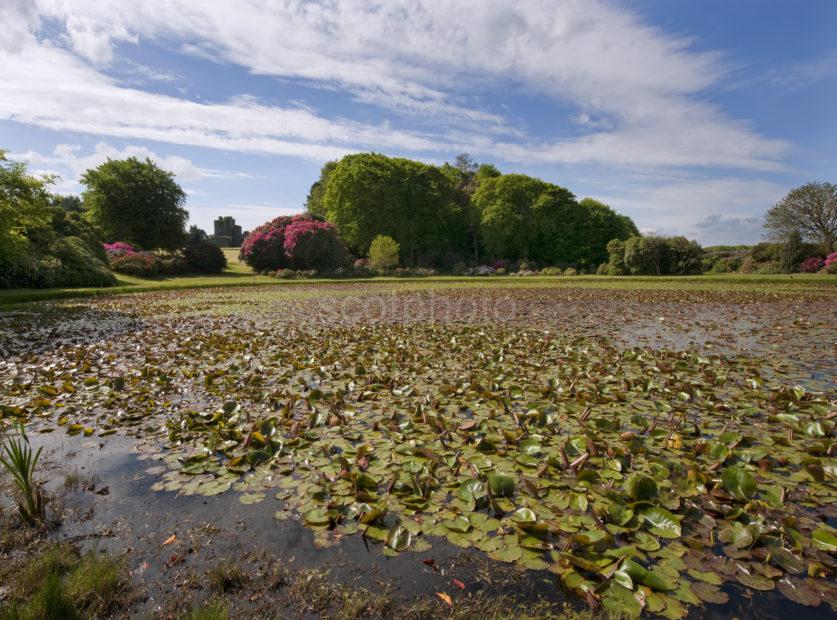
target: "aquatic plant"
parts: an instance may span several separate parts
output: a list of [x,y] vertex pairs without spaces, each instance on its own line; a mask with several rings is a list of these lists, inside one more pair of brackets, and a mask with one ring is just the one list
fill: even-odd
[[39,486],[34,480],[34,474],[42,449],[33,452],[22,422],[16,425],[19,437],[15,438],[9,438],[4,442],[2,447],[4,456],[0,456],[0,462],[10,474],[15,485],[21,493],[22,501],[18,503],[19,512],[25,521],[33,524],[45,519],[45,504],[43,494]]

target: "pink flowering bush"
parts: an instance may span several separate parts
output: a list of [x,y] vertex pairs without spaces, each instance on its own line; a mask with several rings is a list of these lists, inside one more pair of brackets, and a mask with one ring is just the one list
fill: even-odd
[[343,242],[338,236],[336,228],[330,223],[312,219],[296,218],[285,228],[283,246],[285,256],[292,269],[315,269],[319,271],[331,271],[348,266],[350,258],[348,250]]
[[135,252],[122,252],[111,256],[109,253],[109,264],[111,269],[116,272],[128,275],[143,277],[155,275],[160,272],[160,260],[154,253],[148,252]]
[[104,242],[103,246],[108,256],[115,256],[127,253],[133,253],[137,251],[135,247],[125,242],[118,241],[110,244]]
[[799,267],[800,271],[806,273],[816,273],[825,266],[825,261],[821,258],[816,256],[812,256],[802,261]]
[[240,258],[255,271],[275,271],[281,269],[315,269],[327,272],[349,264],[349,253],[333,225],[304,213],[292,216],[280,216],[254,229],[247,237],[241,247]]
[[828,267],[832,264],[833,264],[837,263],[837,252],[834,252],[829,254],[826,258],[824,262],[824,267]]
[[132,245],[126,242],[117,241],[109,244],[103,244],[111,270],[123,274],[144,277],[155,275],[162,271],[160,258],[152,252],[145,252],[139,251]]
[[289,216],[280,216],[254,229],[246,238],[242,244],[239,257],[255,271],[274,270],[287,267],[287,263],[284,253],[284,235],[285,229],[294,219]]

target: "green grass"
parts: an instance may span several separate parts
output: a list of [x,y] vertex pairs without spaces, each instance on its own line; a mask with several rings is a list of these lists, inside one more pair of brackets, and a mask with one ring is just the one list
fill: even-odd
[[[608,276],[502,277],[482,277],[440,276],[413,278],[375,277],[372,282],[423,282],[482,287],[487,286],[547,286],[618,289],[691,290],[747,290],[787,292],[837,286],[837,275],[804,274],[780,275],[745,274],[709,274],[697,276],[670,277],[666,276],[635,276],[613,277]],[[224,248],[229,264],[223,273],[215,275],[198,274],[142,278],[120,275],[116,287],[95,288],[12,289],[0,291],[0,307],[13,305],[34,301],[167,290],[241,286],[275,286],[332,282],[350,282],[356,280],[340,279],[283,280],[255,274],[243,263],[238,261],[238,248]]]
[[15,566],[13,574],[4,574],[4,578],[11,578],[10,601],[0,609],[0,619],[27,619],[62,620],[85,617],[101,617],[129,603],[131,595],[122,560],[91,551],[81,556],[73,548],[63,545],[56,545],[49,548],[42,554],[25,562],[22,566]]

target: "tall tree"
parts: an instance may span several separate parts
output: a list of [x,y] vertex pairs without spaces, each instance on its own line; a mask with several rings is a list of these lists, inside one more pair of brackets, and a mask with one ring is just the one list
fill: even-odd
[[28,174],[25,163],[8,161],[4,151],[0,149],[0,262],[13,260],[17,254],[25,252],[29,243],[27,234],[34,230],[47,227],[51,222],[50,196],[47,188],[52,179],[48,177],[38,177]]
[[580,264],[593,264],[597,265],[608,261],[607,243],[614,239],[625,240],[632,236],[639,236],[639,231],[631,218],[618,214],[607,205],[591,198],[585,198],[579,201],[579,206],[586,210],[586,221],[578,239],[577,257]]
[[831,250],[837,237],[837,185],[829,183],[818,183],[812,182],[792,190],[769,210],[766,216],[765,225],[776,238],[784,240],[794,231],[799,232],[803,239],[822,244],[827,251]]
[[319,179],[313,183],[309,191],[306,201],[306,211],[314,215],[325,217],[325,211],[324,198],[326,191],[329,176],[336,166],[338,162],[334,161],[329,161],[324,164],[321,170]]
[[145,249],[174,249],[183,244],[188,213],[183,207],[186,196],[182,189],[174,179],[174,175],[160,168],[150,159],[143,161],[133,157],[123,160],[108,160],[97,168],[86,171],[80,180],[88,188],[83,194],[83,202],[88,218],[101,227],[110,241],[118,240],[131,242]]
[[402,261],[411,265],[434,260],[447,250],[460,248],[464,228],[462,211],[456,200],[455,189],[451,181],[439,168],[414,161],[371,153],[348,155],[340,160],[329,174],[322,205],[325,217],[336,226],[349,247],[356,255],[365,256],[373,239],[378,235],[388,235],[400,244]]

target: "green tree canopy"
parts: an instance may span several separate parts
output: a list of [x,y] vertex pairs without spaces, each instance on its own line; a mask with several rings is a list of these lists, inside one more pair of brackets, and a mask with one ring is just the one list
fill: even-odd
[[639,236],[639,231],[634,223],[628,216],[620,215],[607,205],[591,198],[583,198],[578,204],[585,210],[587,219],[580,234],[579,243],[579,263],[598,265],[608,260],[607,245],[612,239],[625,240],[632,236]]
[[439,168],[415,161],[372,153],[344,156],[327,175],[326,189],[322,199],[322,214],[335,225],[351,250],[358,256],[367,255],[372,240],[379,235],[388,235],[400,244],[402,260],[412,265],[432,260],[448,250],[462,248],[465,229],[464,214],[456,199],[456,190],[453,183]]
[[123,160],[109,160],[97,167],[82,174],[81,181],[88,188],[82,195],[87,217],[94,223],[100,226],[110,241],[127,241],[146,249],[175,249],[183,244],[188,213],[183,207],[186,195],[174,179],[174,175],[160,168],[150,159],[143,161],[133,157]]
[[0,150],[0,262],[11,261],[19,254],[26,252],[29,244],[28,235],[33,231],[49,226],[52,214],[50,206],[51,196],[47,189],[52,180],[48,177],[38,177],[28,174],[25,163],[9,161],[4,150]]

